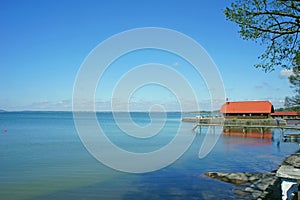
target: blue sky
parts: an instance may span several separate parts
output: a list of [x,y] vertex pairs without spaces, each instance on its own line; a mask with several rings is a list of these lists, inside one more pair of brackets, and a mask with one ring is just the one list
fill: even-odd
[[[259,61],[257,57],[265,50],[259,43],[240,39],[237,26],[225,19],[222,9],[230,5],[231,1],[223,0],[202,1],[192,0],[162,0],[143,1],[133,0],[123,1],[119,0],[101,1],[64,1],[52,0],[47,1],[29,0],[25,1],[3,0],[0,3],[0,71],[1,77],[0,92],[0,109],[11,110],[71,110],[73,86],[79,69],[86,56],[100,43],[113,35],[133,28],[152,27],[161,27],[176,30],[194,39],[208,52],[220,71],[226,91],[226,95],[231,101],[250,100],[270,100],[276,108],[283,106],[284,96],[291,96],[292,92],[285,72],[280,68],[268,74],[252,66]],[[176,108],[172,106],[176,97],[168,91],[154,85],[150,85],[135,92],[132,96],[136,110],[148,108],[151,104],[168,105],[170,110]],[[175,67],[189,79],[194,88],[206,86],[200,76],[198,83],[194,74],[180,58],[175,58],[164,53],[150,52],[143,52],[153,57],[151,61],[161,63]],[[106,85],[99,85],[96,94],[96,101],[102,110],[106,110],[111,98],[111,93],[116,82],[123,74],[113,75],[121,71],[116,67],[112,67],[105,77]],[[202,109],[207,107],[209,99],[207,91],[197,94]],[[147,59],[143,60],[143,53],[138,53],[131,59],[149,62]],[[130,64],[134,65],[133,61],[126,61]]]

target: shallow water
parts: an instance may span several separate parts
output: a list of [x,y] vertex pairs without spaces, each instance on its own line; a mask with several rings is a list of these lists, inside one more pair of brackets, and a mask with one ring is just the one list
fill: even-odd
[[[0,171],[0,199],[217,199],[239,199],[232,192],[234,185],[218,181],[202,175],[208,171],[237,172],[245,171],[254,172],[263,172],[275,170],[285,157],[299,149],[299,143],[284,143],[280,135],[280,130],[271,130],[272,137],[255,138],[221,135],[213,149],[206,157],[200,159],[198,154],[204,138],[208,133],[208,137],[215,137],[213,133],[203,129],[192,132],[192,123],[181,123],[181,113],[168,113],[167,120],[162,130],[150,140],[140,139],[124,136],[123,132],[119,129],[111,113],[98,113],[97,117],[101,126],[111,141],[117,145],[129,151],[140,152],[148,152],[161,148],[170,142],[180,125],[184,134],[196,134],[196,138],[190,148],[185,152],[183,156],[171,165],[160,170],[141,174],[132,174],[116,171],[105,166],[90,155],[81,142],[74,125],[72,113],[66,112],[11,112],[7,113],[0,113],[0,156],[1,160]],[[151,121],[148,113],[130,113],[134,123],[146,127]],[[161,114],[155,114],[152,121],[154,125],[164,118]],[[127,122],[125,118],[119,122],[126,126]]]

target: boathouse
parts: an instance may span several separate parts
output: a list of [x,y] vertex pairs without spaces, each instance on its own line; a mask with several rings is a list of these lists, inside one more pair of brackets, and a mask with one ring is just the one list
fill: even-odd
[[274,118],[290,119],[300,119],[300,112],[296,112],[286,111],[284,112],[275,112],[270,115]]
[[221,107],[220,111],[226,119],[227,118],[248,119],[262,119],[271,117],[271,113],[274,113],[274,108],[272,104],[268,101],[242,101],[238,102],[227,102]]

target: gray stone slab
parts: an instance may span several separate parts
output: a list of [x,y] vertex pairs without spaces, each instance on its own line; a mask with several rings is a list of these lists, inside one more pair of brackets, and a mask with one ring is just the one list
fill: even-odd
[[276,176],[283,178],[296,179],[300,179],[300,169],[298,168],[294,168],[293,166],[287,165],[282,165],[277,171]]

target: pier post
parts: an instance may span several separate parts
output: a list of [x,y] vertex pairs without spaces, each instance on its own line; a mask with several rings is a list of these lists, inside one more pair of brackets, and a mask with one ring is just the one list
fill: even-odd
[[243,127],[243,136],[245,137],[247,133],[247,127]]
[[284,128],[280,128],[281,137],[282,136],[284,135]]

